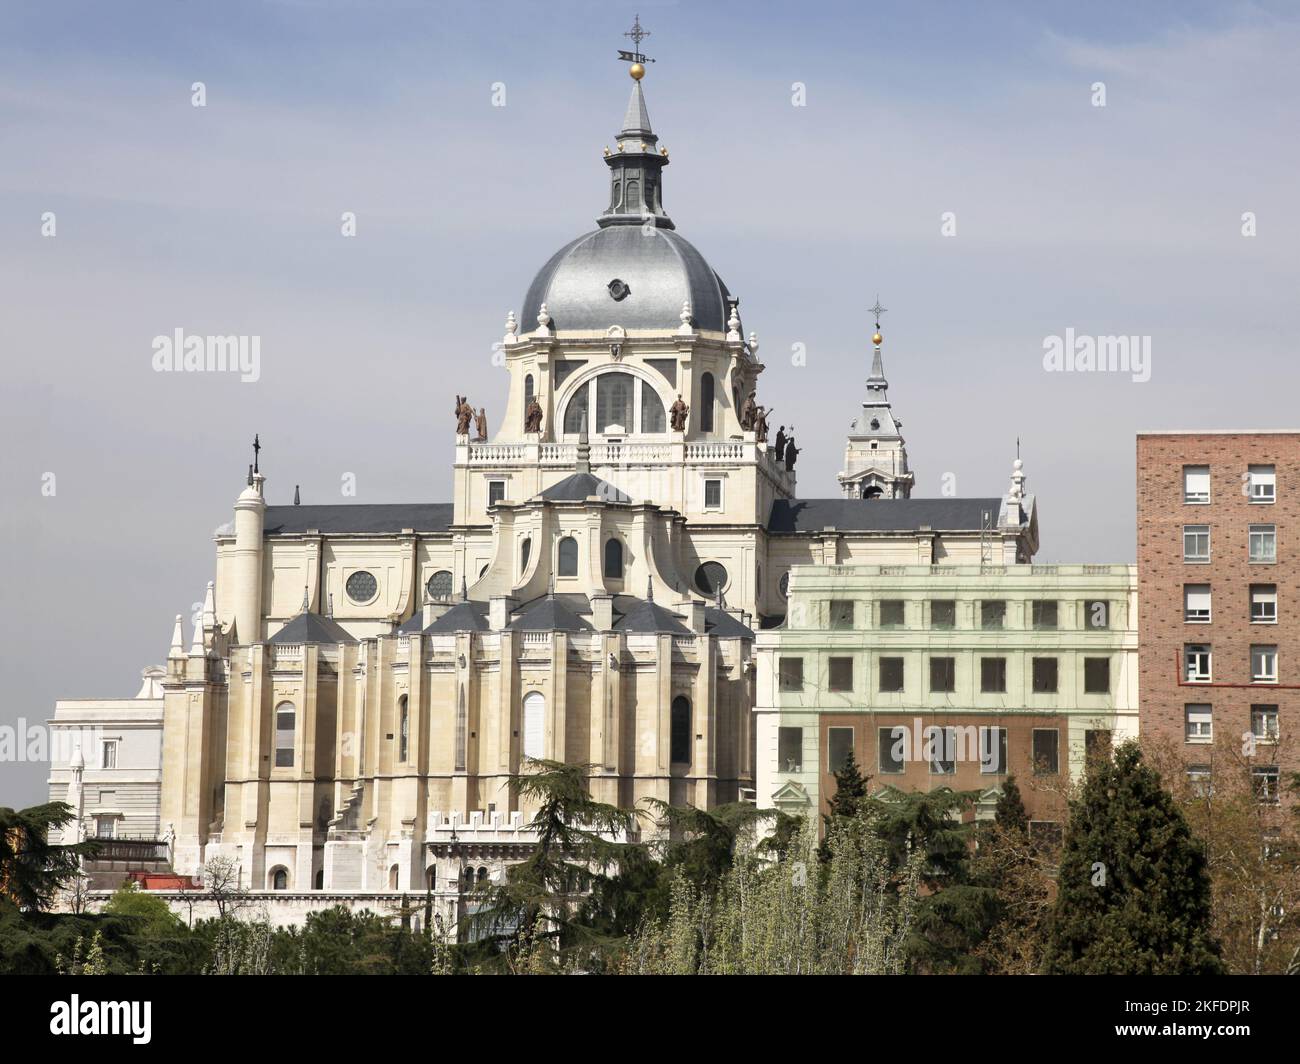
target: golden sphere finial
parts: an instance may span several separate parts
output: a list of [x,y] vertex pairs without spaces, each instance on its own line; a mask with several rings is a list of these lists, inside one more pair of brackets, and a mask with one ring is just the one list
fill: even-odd
[[645,68],[643,64],[638,62],[631,64],[629,70],[630,77],[637,81],[641,80],[644,76],[645,72]]
[[872,341],[875,346],[881,345],[882,341],[882,335],[878,329],[872,337]]

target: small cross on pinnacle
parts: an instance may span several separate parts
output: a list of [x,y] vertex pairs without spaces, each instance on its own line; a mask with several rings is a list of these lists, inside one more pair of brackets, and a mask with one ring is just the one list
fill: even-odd
[[256,474],[260,472],[259,467],[259,458],[261,447],[259,438],[256,433],[253,447],[255,459],[253,466],[253,472]]
[[877,294],[875,305],[867,309],[874,314],[876,325],[879,329],[880,320],[880,316],[888,310],[881,305]]

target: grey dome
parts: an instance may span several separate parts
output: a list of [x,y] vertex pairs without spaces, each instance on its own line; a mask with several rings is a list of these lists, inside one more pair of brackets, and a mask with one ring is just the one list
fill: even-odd
[[[537,274],[526,295],[520,320],[521,333],[533,331],[541,305],[545,302],[554,330],[605,330],[615,325],[631,329],[674,330],[681,326],[680,314],[684,300],[691,303],[693,325],[699,330],[726,332],[729,291],[695,247],[672,229],[634,225],[609,225],[578,237],[555,254]],[[626,286],[626,296],[616,301],[609,287],[617,279]]]

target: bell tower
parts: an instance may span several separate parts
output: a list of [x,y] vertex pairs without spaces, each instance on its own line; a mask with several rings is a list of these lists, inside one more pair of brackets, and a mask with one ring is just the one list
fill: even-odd
[[861,413],[851,422],[846,442],[844,469],[837,476],[843,497],[864,499],[883,498],[909,498],[915,475],[909,470],[905,441],[901,434],[901,421],[895,418],[887,393],[888,383],[884,374],[881,349],[883,341],[879,319],[886,309],[877,301],[870,311],[875,315],[876,327],[872,337],[873,357]]

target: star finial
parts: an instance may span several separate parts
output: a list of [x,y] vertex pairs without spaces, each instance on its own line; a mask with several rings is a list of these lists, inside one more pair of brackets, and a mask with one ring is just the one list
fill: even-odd
[[875,305],[871,307],[867,308],[874,316],[877,328],[879,328],[880,322],[880,316],[888,310],[881,305],[877,294]]
[[656,61],[648,58],[640,51],[641,41],[651,35],[640,26],[638,13],[635,18],[633,28],[622,35],[631,39],[634,44],[634,51],[619,50],[619,60],[630,63],[629,73],[634,79],[639,81],[644,75],[645,71],[643,64]]

